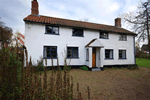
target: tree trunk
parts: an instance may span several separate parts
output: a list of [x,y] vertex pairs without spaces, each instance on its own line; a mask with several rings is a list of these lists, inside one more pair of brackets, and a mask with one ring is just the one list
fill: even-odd
[[148,42],[148,46],[149,54],[149,60],[150,58],[150,36],[148,34],[148,40],[149,38]]
[[[149,17],[148,15],[147,18],[147,33],[148,39],[147,37],[148,41],[148,45],[149,55],[149,60],[150,58],[150,42],[149,29]],[[146,6],[146,10],[147,16],[148,14],[147,7]]]

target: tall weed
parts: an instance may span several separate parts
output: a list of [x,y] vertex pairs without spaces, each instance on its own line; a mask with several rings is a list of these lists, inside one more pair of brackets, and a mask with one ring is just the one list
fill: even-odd
[[[52,64],[52,68],[53,68],[49,77],[47,75],[47,59],[43,59],[45,60],[45,68],[43,65],[43,60],[39,61],[38,65],[37,66],[33,66],[32,64],[32,60],[31,56],[29,62],[28,59],[28,53],[24,46],[24,51],[20,51],[20,50],[17,45],[15,48],[9,48],[11,47],[5,48],[5,47],[0,50],[0,100],[76,100],[82,100],[81,94],[79,91],[79,87],[78,85],[78,91],[77,89],[78,95],[77,99],[73,94],[73,84],[73,79],[69,72],[68,68],[68,64],[66,58],[65,58],[64,62],[65,70],[61,71],[59,65],[59,60],[57,56],[57,68],[54,69],[53,63],[53,59],[51,60]],[[89,86],[88,89],[88,97],[90,100],[89,91]],[[45,74],[41,74],[41,70],[43,70]],[[38,66],[38,71],[36,68]],[[20,52],[21,54],[18,53]]]

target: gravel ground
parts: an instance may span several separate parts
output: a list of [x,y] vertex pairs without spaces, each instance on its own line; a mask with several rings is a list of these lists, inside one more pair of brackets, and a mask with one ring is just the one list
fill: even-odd
[[[81,92],[81,96],[85,99],[83,100],[88,100],[88,96],[87,89],[88,85],[90,88],[90,94],[91,100],[150,100],[150,68],[145,68],[139,67],[139,70],[118,69],[107,69],[103,71],[94,71],[96,72],[82,70],[80,69],[71,69],[70,73],[73,77],[74,83],[74,89],[76,92],[77,88],[77,83],[79,83],[79,91]],[[74,93],[75,96],[78,96],[76,95],[78,94]]]

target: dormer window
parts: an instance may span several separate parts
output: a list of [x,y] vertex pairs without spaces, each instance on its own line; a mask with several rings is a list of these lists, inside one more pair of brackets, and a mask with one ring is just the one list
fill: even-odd
[[59,35],[59,27],[46,25],[46,34],[52,34]]
[[83,29],[73,29],[73,33],[72,36],[78,36],[83,37]]
[[100,38],[103,39],[108,39],[108,32],[100,32]]
[[119,35],[119,41],[127,41],[127,35]]

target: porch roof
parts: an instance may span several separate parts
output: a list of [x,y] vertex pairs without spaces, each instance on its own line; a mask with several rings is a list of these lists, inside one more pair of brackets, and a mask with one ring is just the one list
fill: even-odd
[[102,43],[101,43],[97,38],[92,40],[84,47],[102,47],[103,48],[104,47]]

